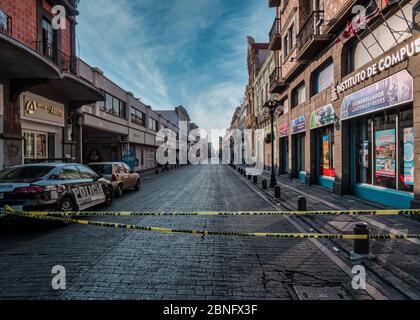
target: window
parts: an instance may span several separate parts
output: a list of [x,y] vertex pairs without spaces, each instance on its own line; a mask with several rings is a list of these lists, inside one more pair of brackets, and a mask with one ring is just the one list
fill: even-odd
[[52,59],[54,56],[56,49],[56,30],[53,30],[52,25],[50,21],[44,18],[42,20],[42,46],[37,48],[38,50],[42,48],[42,54]]
[[328,60],[327,62],[315,71],[314,72],[311,77],[312,82],[311,95],[315,95],[330,87],[333,82],[334,74],[334,65],[332,61]]
[[146,115],[142,112],[132,107],[131,110],[131,123],[141,126],[145,127],[146,125]]
[[66,167],[62,169],[58,176],[59,180],[71,180],[80,179],[81,177],[81,175],[79,171],[76,166],[66,166]]
[[45,176],[50,172],[52,171],[53,167],[49,166],[28,166],[26,167],[17,167],[9,169],[0,174],[0,180],[5,180],[26,179],[39,179]]
[[99,104],[99,107],[104,111],[113,114],[113,115],[121,118],[125,118],[125,102],[124,102],[113,96],[107,93],[105,93],[105,103],[103,103]]
[[295,30],[294,23],[292,23],[290,27],[287,30],[286,34],[284,38],[284,57],[286,58],[293,50],[295,43]]
[[306,88],[305,83],[302,83],[292,91],[292,108],[296,107],[297,106],[306,101]]
[[24,136],[24,156],[25,162],[29,160],[46,159],[51,159],[55,158],[55,135],[53,134],[41,133],[25,131],[23,134]]
[[333,125],[329,127],[325,127],[320,129],[320,170],[320,175],[330,177],[335,177],[334,151],[334,130]]
[[413,192],[414,184],[414,153],[413,149],[414,143],[413,120],[413,114],[412,109],[394,109],[385,111],[358,119],[352,121],[352,129],[355,133],[356,155],[356,175],[355,173],[356,182],[405,191],[409,192]]
[[150,130],[157,131],[155,132],[159,131],[158,123],[155,119],[151,118],[149,118],[149,125],[148,127]]
[[97,178],[97,174],[89,168],[84,166],[79,166],[77,167],[80,173],[81,178],[84,179],[93,179]]

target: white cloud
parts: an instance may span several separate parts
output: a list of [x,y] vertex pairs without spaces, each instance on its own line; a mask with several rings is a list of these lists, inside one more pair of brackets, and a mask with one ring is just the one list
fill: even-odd
[[233,111],[240,102],[243,96],[247,79],[246,50],[246,35],[254,35],[258,40],[266,41],[272,20],[266,3],[260,3],[253,0],[240,1],[210,0],[135,1],[123,0],[81,1],[78,33],[81,57],[93,65],[103,69],[106,75],[127,91],[131,91],[143,101],[156,109],[169,109],[181,104],[187,108],[193,120],[205,129],[216,128],[224,128],[229,124]]

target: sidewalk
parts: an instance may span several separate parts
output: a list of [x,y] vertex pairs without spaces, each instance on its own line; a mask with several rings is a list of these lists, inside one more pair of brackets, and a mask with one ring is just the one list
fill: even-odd
[[[365,264],[371,273],[392,284],[396,291],[410,298],[420,299],[420,239],[411,239],[409,240],[387,241],[370,241],[370,251],[375,257],[371,260],[366,260]],[[286,176],[276,176],[277,182],[281,189],[281,198],[275,201],[288,210],[297,210],[298,197],[305,196],[307,203],[307,209],[317,211],[329,210],[370,209],[387,209],[380,205],[364,201],[352,196],[339,196],[322,187],[316,186],[311,187],[298,180],[291,180]],[[346,216],[319,216],[295,217],[306,224],[309,232],[336,233],[352,233],[355,225],[359,222],[364,222],[368,224],[372,234],[389,233],[409,233],[416,234],[420,233],[420,221],[416,218],[401,216]],[[353,249],[353,243],[349,241],[342,241],[332,240],[337,246],[333,248],[338,254],[348,257]],[[266,179],[269,183],[271,172],[264,171],[262,175],[258,177],[258,186],[261,190],[261,180]],[[274,190],[269,188],[264,193],[274,199]]]

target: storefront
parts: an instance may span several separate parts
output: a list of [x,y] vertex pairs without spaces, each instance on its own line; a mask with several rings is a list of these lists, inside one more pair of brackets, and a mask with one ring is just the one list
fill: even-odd
[[64,105],[59,103],[25,91],[21,96],[21,117],[23,142],[23,156],[22,163],[28,163],[63,158],[63,129],[65,125],[65,109]]
[[349,146],[350,166],[349,170],[351,187],[351,191],[359,197],[386,205],[399,208],[409,208],[414,195],[414,139],[413,116],[413,78],[405,69],[395,74],[345,97],[341,107],[341,118],[344,123],[349,126]]
[[289,127],[288,123],[285,123],[279,126],[279,174],[288,174],[289,168],[289,140],[288,135]]
[[139,171],[149,170],[156,167],[156,145],[155,147],[156,140],[155,136],[146,132],[142,131],[133,128],[129,128],[129,139],[130,145],[134,151],[135,163],[134,170]]
[[292,174],[293,178],[297,178],[302,181],[305,181],[306,176],[305,161],[305,150],[306,128],[306,120],[304,115],[296,119],[291,122],[292,130]]
[[334,125],[336,117],[333,106],[330,104],[311,113],[310,123],[311,137],[311,144],[314,148],[311,148],[312,156],[312,178],[313,183],[318,184],[329,189],[333,189],[333,185],[335,180],[334,143]]

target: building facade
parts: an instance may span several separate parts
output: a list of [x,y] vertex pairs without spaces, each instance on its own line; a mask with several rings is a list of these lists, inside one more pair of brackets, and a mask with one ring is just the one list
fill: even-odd
[[103,161],[123,161],[136,171],[142,171],[156,168],[156,150],[164,142],[157,138],[159,131],[163,129],[168,131],[167,135],[169,139],[175,142],[175,149],[178,132],[178,126],[142,102],[131,93],[126,91],[107,78],[100,69],[92,67],[79,59],[79,68],[81,76],[103,93],[106,100],[86,105],[79,109],[79,132],[78,136],[80,160],[84,163]]
[[269,43],[256,43],[254,38],[249,36],[247,39],[247,61],[248,79],[248,83],[245,90],[245,99],[247,107],[247,117],[245,123],[245,128],[251,130],[252,130],[252,143],[251,147],[252,151],[252,156],[255,157],[256,155],[256,140],[255,131],[257,123],[256,112],[256,107],[257,101],[255,101],[256,93],[258,96],[261,92],[260,91],[256,92],[254,86],[257,78],[264,63],[267,59],[269,52]]
[[[84,104],[104,100],[102,93],[80,76],[77,64],[75,38],[76,18],[78,14],[77,1],[0,0],[0,136],[1,168],[23,163],[66,158],[75,158],[77,154],[75,132],[77,109]],[[52,22],[54,5],[63,5],[66,11],[64,27],[55,28]]]
[[[420,191],[420,125],[420,96],[419,65],[420,37],[412,23],[415,18],[414,1],[354,1],[270,0],[268,4],[276,9],[276,17],[270,35],[270,49],[275,52],[276,67],[270,78],[270,92],[278,94],[285,113],[278,118],[279,165],[282,172],[309,185],[316,184],[329,189],[336,194],[353,194],[364,199],[399,208],[419,207]],[[351,12],[355,5],[361,5],[365,8],[356,16]]]

